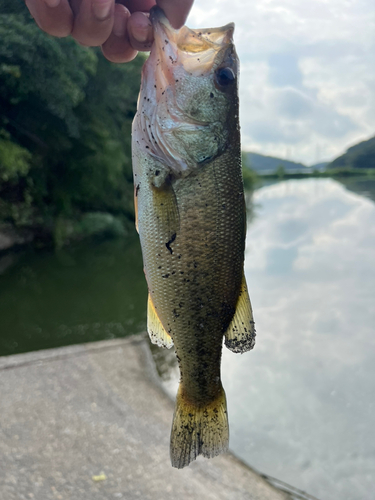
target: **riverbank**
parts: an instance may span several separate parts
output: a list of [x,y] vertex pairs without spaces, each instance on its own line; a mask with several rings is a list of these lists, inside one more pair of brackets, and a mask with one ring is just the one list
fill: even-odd
[[229,453],[210,460],[201,458],[184,470],[172,469],[169,460],[169,435],[174,405],[158,385],[157,378],[144,335],[122,339],[34,352],[0,358],[0,412],[1,418],[0,437],[0,498],[8,500],[35,498],[39,500],[55,499],[96,500],[123,498],[127,500],[203,498],[207,500],[235,499],[262,500],[288,500],[291,496],[276,489],[260,476]]

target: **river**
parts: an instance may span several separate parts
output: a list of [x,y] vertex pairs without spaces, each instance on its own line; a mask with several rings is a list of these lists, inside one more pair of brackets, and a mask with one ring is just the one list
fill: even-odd
[[[375,487],[375,436],[373,423],[375,387],[375,203],[371,199],[375,191],[375,181],[362,182],[351,179],[342,184],[333,179],[311,179],[279,181],[256,190],[253,197],[254,207],[248,224],[245,269],[257,327],[257,342],[254,351],[238,356],[224,349],[222,371],[228,402],[232,451],[256,469],[300,488],[322,500],[361,500],[373,498]],[[114,241],[69,248],[56,254],[46,251],[20,253],[0,262],[0,350],[1,355],[137,333],[145,329],[146,288],[144,282],[138,240],[133,236],[126,241]],[[170,352],[154,348],[153,352],[166,390],[175,393],[177,382],[177,370]]]

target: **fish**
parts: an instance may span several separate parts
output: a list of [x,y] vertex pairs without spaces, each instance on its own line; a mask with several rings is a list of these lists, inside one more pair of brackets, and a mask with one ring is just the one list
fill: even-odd
[[170,439],[170,457],[173,468],[183,468],[200,455],[210,458],[228,450],[229,436],[226,396],[221,381],[221,359],[223,343],[233,352],[242,353],[254,348],[255,334],[253,314],[244,273],[244,259],[246,228],[246,213],[241,164],[238,89],[238,59],[233,41],[234,24],[208,29],[173,28],[160,8],[154,7],[150,15],[154,33],[154,41],[149,57],[143,67],[138,105],[132,128],[132,153],[136,226],[139,234],[148,289],[147,328],[152,343],[168,348],[174,346],[180,371],[180,377]]

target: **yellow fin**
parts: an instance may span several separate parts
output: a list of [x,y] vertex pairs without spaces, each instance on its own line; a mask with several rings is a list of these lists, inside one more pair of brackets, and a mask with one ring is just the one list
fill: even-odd
[[158,316],[151,298],[149,294],[148,298],[147,319],[147,329],[151,342],[161,347],[171,348],[173,345],[173,341],[169,334],[165,330]]
[[243,353],[252,349],[255,344],[255,330],[252,309],[250,299],[247,288],[245,276],[243,275],[242,283],[235,313],[225,333],[225,344],[227,348],[236,353]]
[[171,435],[170,450],[171,463],[173,467],[181,469],[197,458],[201,454],[207,458],[211,458],[220,454],[228,450],[229,440],[229,431],[227,413],[226,399],[224,390],[222,386],[215,400],[206,405],[200,406],[196,406],[186,401],[183,396],[182,384],[180,384],[177,395]]

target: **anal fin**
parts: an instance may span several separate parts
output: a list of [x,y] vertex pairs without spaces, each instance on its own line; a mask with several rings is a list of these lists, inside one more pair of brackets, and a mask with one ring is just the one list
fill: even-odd
[[151,298],[149,294],[148,298],[147,317],[147,329],[151,342],[161,347],[171,348],[173,345],[173,341],[169,334],[165,330],[158,316]]
[[245,276],[243,275],[240,293],[239,296],[235,313],[225,333],[225,344],[227,348],[236,353],[243,353],[252,349],[255,344],[255,327],[250,299],[247,288]]

